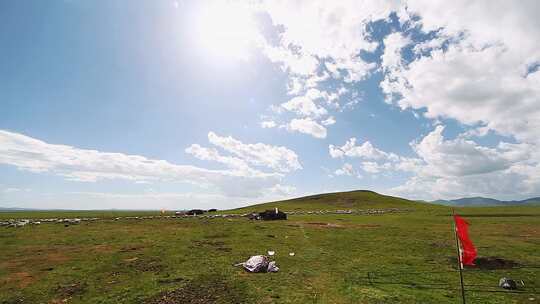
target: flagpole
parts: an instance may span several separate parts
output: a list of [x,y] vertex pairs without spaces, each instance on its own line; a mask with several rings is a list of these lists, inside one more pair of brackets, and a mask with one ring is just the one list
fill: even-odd
[[[458,267],[459,271],[461,288],[462,302],[464,304],[466,304],[465,294],[463,278],[462,267],[461,253],[460,252],[459,243],[457,234],[457,230],[455,222],[455,218],[453,216],[452,219],[454,230],[454,234],[456,242],[456,249],[457,255]],[[453,208],[452,210],[452,215],[455,216],[455,212]]]

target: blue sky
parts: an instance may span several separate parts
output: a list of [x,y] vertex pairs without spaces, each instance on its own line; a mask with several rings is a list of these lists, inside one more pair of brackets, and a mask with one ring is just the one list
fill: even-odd
[[0,207],[99,209],[97,208],[176,209],[199,207],[227,208],[262,201],[330,191],[368,189],[414,199],[434,199],[481,195],[508,200],[540,195],[540,156],[537,149],[540,125],[540,53],[537,39],[540,29],[537,19],[531,12],[539,5],[533,1],[518,4],[500,3],[500,11],[485,11],[490,2],[468,2],[376,1],[242,2],[152,1],[13,1],[0,4]]

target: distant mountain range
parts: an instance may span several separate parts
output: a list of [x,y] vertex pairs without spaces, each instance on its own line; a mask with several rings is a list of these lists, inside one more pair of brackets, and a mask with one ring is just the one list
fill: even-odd
[[523,200],[503,201],[495,199],[483,197],[470,197],[468,198],[462,198],[450,200],[440,200],[432,201],[432,203],[450,206],[495,206],[518,205],[531,205],[540,204],[540,197],[536,197]]
[[4,212],[19,211],[26,211],[37,210],[35,209],[21,208],[15,207],[0,207],[0,212]]

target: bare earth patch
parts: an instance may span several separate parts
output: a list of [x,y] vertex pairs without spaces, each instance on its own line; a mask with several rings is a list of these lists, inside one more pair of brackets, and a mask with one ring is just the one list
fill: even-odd
[[27,272],[14,272],[5,277],[0,280],[0,283],[5,284],[13,283],[19,287],[20,288],[25,288],[35,281],[37,279],[29,273]]
[[184,286],[175,290],[162,292],[152,297],[145,302],[145,304],[178,304],[182,303],[201,304],[215,303],[220,304],[231,304],[250,303],[243,289],[221,277],[211,277],[200,277],[190,281]]
[[476,259],[475,260],[475,266],[471,266],[471,268],[488,269],[490,270],[495,269],[509,269],[514,268],[520,266],[520,264],[512,260],[505,259],[496,257],[480,257]]

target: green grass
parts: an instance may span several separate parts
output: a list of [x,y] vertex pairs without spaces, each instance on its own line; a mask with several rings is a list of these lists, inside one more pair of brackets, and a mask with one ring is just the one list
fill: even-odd
[[[151,303],[168,291],[176,290],[184,296],[202,297],[201,291],[213,296],[207,303],[459,303],[459,277],[451,258],[456,254],[449,208],[416,203],[366,192],[352,192],[315,199],[309,198],[266,204],[234,211],[260,210],[277,206],[285,210],[404,208],[411,212],[379,215],[291,215],[287,221],[265,222],[248,220],[244,218],[133,220],[87,222],[71,227],[55,224],[18,228],[0,228],[0,303],[59,303],[64,300],[70,303]],[[464,274],[469,303],[540,303],[540,207],[457,208],[456,211],[471,222],[470,233],[479,251],[479,256],[495,256],[513,260],[530,267],[501,270],[466,269]],[[268,250],[275,250],[279,273],[251,274],[231,265],[256,254],[263,254]],[[524,280],[527,286],[519,293],[506,292],[497,287],[499,278],[504,276]]]

